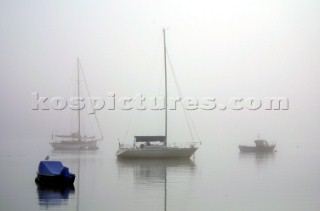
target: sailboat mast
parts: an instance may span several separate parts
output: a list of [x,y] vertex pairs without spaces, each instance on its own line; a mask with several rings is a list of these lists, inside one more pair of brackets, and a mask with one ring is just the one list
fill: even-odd
[[77,86],[77,90],[78,104],[78,115],[77,113],[78,117],[78,140],[81,141],[80,128],[80,65],[79,58],[77,58],[77,78],[78,78],[77,82],[78,82]]
[[168,108],[167,99],[167,70],[166,53],[166,41],[165,32],[165,28],[163,28],[163,33],[164,49],[164,63],[165,79],[165,99],[164,97],[165,103],[165,136],[164,145],[167,146],[167,106]]

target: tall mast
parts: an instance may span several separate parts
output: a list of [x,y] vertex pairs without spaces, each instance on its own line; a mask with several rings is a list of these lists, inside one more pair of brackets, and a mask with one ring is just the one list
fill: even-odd
[[168,108],[167,99],[167,71],[166,52],[167,54],[166,49],[166,41],[165,32],[165,28],[163,28],[163,33],[164,49],[164,63],[165,79],[165,100],[164,98],[165,102],[165,136],[164,145],[167,146],[167,106]]
[[79,58],[77,58],[77,78],[78,78],[77,82],[78,82],[77,86],[77,90],[78,104],[78,141],[82,140],[81,139],[80,136],[81,138],[80,131],[80,65]]

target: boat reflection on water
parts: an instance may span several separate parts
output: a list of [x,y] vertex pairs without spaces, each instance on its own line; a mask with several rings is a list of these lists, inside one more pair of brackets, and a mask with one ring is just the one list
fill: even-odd
[[74,195],[75,191],[75,189],[73,185],[69,186],[63,186],[59,187],[49,186],[37,185],[37,190],[39,202],[40,207],[45,208],[47,208],[53,206],[63,206],[67,205],[68,200],[71,195]]
[[125,158],[124,160],[120,159],[117,162],[119,169],[119,176],[123,175],[127,175],[127,173],[132,172],[134,173],[134,178],[136,182],[143,181],[144,184],[148,181],[161,180],[165,179],[166,174],[169,169],[178,172],[176,173],[188,171],[192,173],[196,166],[192,160],[188,159],[163,159],[165,160],[157,159],[152,159],[148,160],[144,159],[134,159],[130,160]]
[[254,159],[255,163],[258,167],[267,165],[267,163],[275,159],[276,155],[275,154],[277,153],[272,152],[258,153],[254,153],[240,152],[239,154],[239,158],[243,160],[249,161]]
[[[177,194],[183,197],[184,191],[189,188],[186,184],[190,184],[196,168],[195,163],[189,159],[176,160],[178,159],[166,159],[162,160],[158,159],[153,159],[149,160],[143,159],[123,160],[121,159],[117,160],[119,180],[126,183],[126,189],[129,187],[135,193],[131,195],[137,199],[137,204],[144,203],[146,209],[148,210],[148,206],[155,208],[155,207],[159,208],[163,207],[163,210],[167,210],[168,196],[170,199],[170,195],[177,197]],[[133,204],[132,210],[140,210],[139,207],[135,209]],[[174,207],[173,203],[170,207]],[[132,177],[133,179],[133,185],[132,182]]]
[[[81,186],[80,188],[81,170],[81,161],[84,157],[86,161],[90,161],[94,162],[95,160],[96,150],[84,150],[86,151],[78,150],[59,150],[55,149],[51,151],[50,160],[60,160],[67,164],[71,171],[76,174],[76,179],[74,185],[65,186],[40,186],[39,184],[37,189],[40,208],[42,210],[52,209],[63,210],[79,210],[79,197]],[[76,191],[74,186],[76,186]]]

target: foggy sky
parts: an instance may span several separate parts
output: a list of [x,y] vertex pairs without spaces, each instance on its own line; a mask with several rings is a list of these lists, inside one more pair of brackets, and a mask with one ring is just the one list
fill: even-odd
[[[37,92],[42,96],[68,96],[74,84],[77,56],[81,60],[92,95],[104,97],[111,91],[118,96],[132,96],[146,89],[145,93],[157,95],[162,78],[162,27],[169,27],[167,34],[167,47],[184,96],[201,97],[212,96],[223,102],[232,97],[287,97],[291,103],[288,111],[229,111],[190,111],[192,117],[204,144],[211,147],[221,144],[236,145],[243,142],[250,143],[259,131],[265,139],[282,144],[299,144],[318,145],[320,114],[319,108],[320,102],[320,2],[308,0],[288,1],[283,0],[261,1],[246,0],[242,1],[181,1],[175,0],[149,1],[145,0],[105,1],[17,1],[1,0],[0,5],[0,76],[1,100],[0,145],[3,150],[11,139],[10,144],[48,144],[51,134],[64,117],[57,111],[32,111],[31,106],[31,92]],[[134,112],[101,110],[97,113],[105,137],[104,146],[117,144],[117,137],[123,137]],[[186,132],[183,118],[173,118],[169,117],[169,141],[180,137],[184,140]],[[158,126],[151,123],[160,121],[149,115],[143,117],[136,133],[128,136],[148,134]],[[169,80],[169,95],[176,95],[176,91],[171,77]],[[151,69],[152,73],[146,84],[144,81]]]

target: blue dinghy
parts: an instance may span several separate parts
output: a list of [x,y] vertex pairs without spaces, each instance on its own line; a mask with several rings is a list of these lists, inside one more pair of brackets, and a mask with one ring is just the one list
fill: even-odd
[[35,182],[40,185],[72,185],[74,182],[75,178],[75,174],[70,173],[68,168],[64,166],[63,165],[60,161],[41,161],[39,164],[37,175]]

